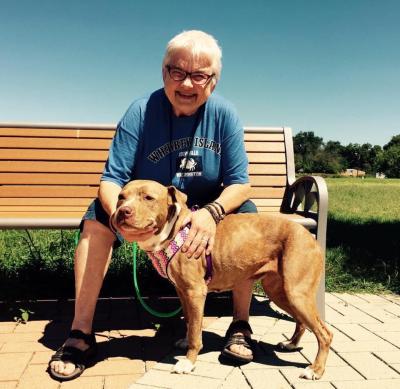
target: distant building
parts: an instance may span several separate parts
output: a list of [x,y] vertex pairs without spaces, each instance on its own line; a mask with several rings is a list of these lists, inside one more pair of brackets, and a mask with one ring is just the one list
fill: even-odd
[[341,173],[342,176],[357,177],[364,177],[366,173],[363,171],[356,169],[345,169],[347,170]]

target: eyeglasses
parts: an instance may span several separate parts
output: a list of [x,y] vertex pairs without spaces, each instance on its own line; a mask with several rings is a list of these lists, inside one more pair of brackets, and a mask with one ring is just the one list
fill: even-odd
[[179,68],[175,67],[171,67],[170,65],[166,65],[165,68],[167,69],[170,76],[174,81],[184,81],[187,77],[191,77],[190,78],[193,83],[193,84],[200,85],[204,85],[208,83],[211,78],[215,76],[215,74],[211,74],[211,75],[200,72],[187,72]]

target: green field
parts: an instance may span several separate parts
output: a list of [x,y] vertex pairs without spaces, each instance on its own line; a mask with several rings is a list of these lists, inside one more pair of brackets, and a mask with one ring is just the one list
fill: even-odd
[[400,292],[399,272],[400,256],[400,180],[392,179],[381,180],[372,178],[328,178],[329,208],[327,242],[327,289],[333,291],[365,291],[372,292],[385,291]]
[[[400,257],[400,180],[386,180],[351,178],[328,178],[329,204],[327,243],[326,282],[328,291],[359,291],[374,292],[389,291],[400,293],[399,271]],[[31,231],[32,242],[25,231],[14,231],[6,230],[0,232],[0,285],[2,285],[0,299],[73,297],[73,267],[74,231]],[[130,245],[126,244],[116,251],[102,291],[103,296],[134,295],[132,283],[132,253]],[[159,278],[155,271],[150,270],[149,262],[140,256],[139,267],[141,288],[144,294],[175,293],[168,282]]]
[[336,218],[351,219],[358,219],[364,221],[373,220],[387,222],[400,220],[400,179],[382,179],[368,178],[364,179],[356,178],[326,178],[329,194],[329,214]]

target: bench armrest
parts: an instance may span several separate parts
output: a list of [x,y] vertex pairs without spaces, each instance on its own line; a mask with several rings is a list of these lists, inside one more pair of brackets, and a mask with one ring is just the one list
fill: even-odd
[[325,253],[327,223],[328,201],[328,195],[327,186],[324,178],[317,176],[304,176],[299,178],[292,184],[287,187],[284,198],[282,203],[281,212],[293,214],[298,214],[308,218],[312,218],[317,222],[316,237]]

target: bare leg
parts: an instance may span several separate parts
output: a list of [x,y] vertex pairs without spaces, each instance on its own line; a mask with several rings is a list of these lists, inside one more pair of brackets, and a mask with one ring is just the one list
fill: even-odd
[[[243,320],[248,322],[249,318],[249,314],[250,304],[252,296],[252,290],[254,282],[253,280],[246,280],[241,283],[232,291],[233,297],[233,321]],[[229,347],[229,350],[235,353],[245,356],[251,356],[253,352],[242,345],[236,345],[234,344]],[[251,333],[247,330],[242,331],[234,333],[234,335],[241,334],[247,336],[251,336]]]
[[[84,224],[84,228],[79,242],[75,252],[75,263],[74,267],[75,277],[75,292],[76,296],[74,317],[71,329],[78,329],[87,334],[91,334],[94,313],[99,293],[110,262],[112,251],[112,247],[115,240],[114,234],[107,228],[97,221],[87,220]],[[51,367],[60,374],[69,375],[75,370],[75,365],[71,363],[65,363],[61,361],[55,361],[51,363]],[[66,346],[71,346],[83,350],[89,348],[84,341],[79,339],[69,338],[65,343]]]

